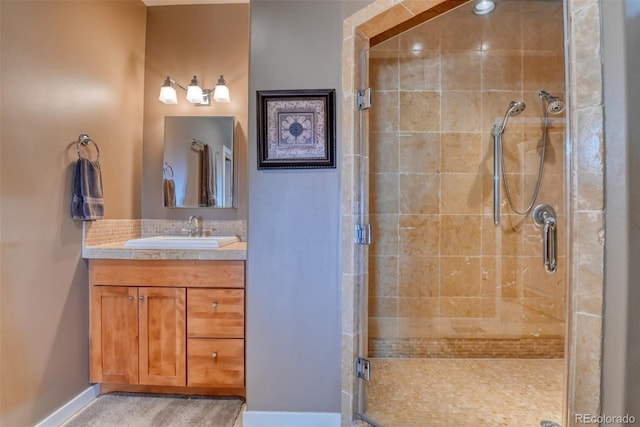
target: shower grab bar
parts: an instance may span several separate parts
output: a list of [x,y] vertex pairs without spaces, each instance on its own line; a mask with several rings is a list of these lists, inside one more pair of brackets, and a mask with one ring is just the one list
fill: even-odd
[[533,223],[543,228],[543,246],[542,250],[543,254],[543,264],[546,272],[552,274],[556,272],[557,268],[557,259],[556,255],[557,239],[557,224],[555,211],[551,206],[544,204],[536,206],[532,214]]

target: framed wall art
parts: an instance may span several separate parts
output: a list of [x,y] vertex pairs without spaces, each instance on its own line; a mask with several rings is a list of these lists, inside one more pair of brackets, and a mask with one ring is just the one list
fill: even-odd
[[305,90],[285,90],[257,91],[258,157],[258,169],[323,168],[336,168],[335,89]]

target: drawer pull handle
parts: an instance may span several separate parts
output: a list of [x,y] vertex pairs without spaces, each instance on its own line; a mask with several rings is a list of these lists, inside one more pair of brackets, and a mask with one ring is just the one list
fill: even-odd
[[217,302],[213,302],[212,305],[213,308],[216,309],[218,305],[218,304]]
[[217,352],[213,352],[211,355],[212,358],[217,358],[218,356]]

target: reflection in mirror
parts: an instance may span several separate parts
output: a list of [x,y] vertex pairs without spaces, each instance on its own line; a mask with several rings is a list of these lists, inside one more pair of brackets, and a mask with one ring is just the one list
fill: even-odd
[[235,118],[219,116],[214,117],[170,116],[165,118],[163,181],[164,207],[196,208],[200,207],[223,208],[232,208],[234,201],[234,153],[233,146]]

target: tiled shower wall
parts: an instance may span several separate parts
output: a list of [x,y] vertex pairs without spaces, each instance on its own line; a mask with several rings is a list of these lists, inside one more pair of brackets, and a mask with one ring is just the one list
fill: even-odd
[[369,83],[373,90],[373,107],[369,113],[369,159],[370,211],[375,239],[369,251],[369,355],[376,357],[562,357],[564,345],[565,269],[565,115],[550,115],[542,186],[536,202],[552,204],[558,215],[559,270],[553,275],[546,274],[542,265],[542,235],[529,216],[516,216],[507,204],[502,190],[502,225],[496,226],[493,221],[493,125],[502,119],[511,101],[522,100],[528,106],[520,116],[511,117],[503,139],[505,163],[510,189],[520,211],[526,207],[535,188],[542,145],[543,105],[537,94],[541,89],[564,98],[564,51],[562,2],[502,2],[490,16],[474,16],[470,4],[416,27],[369,50]]

